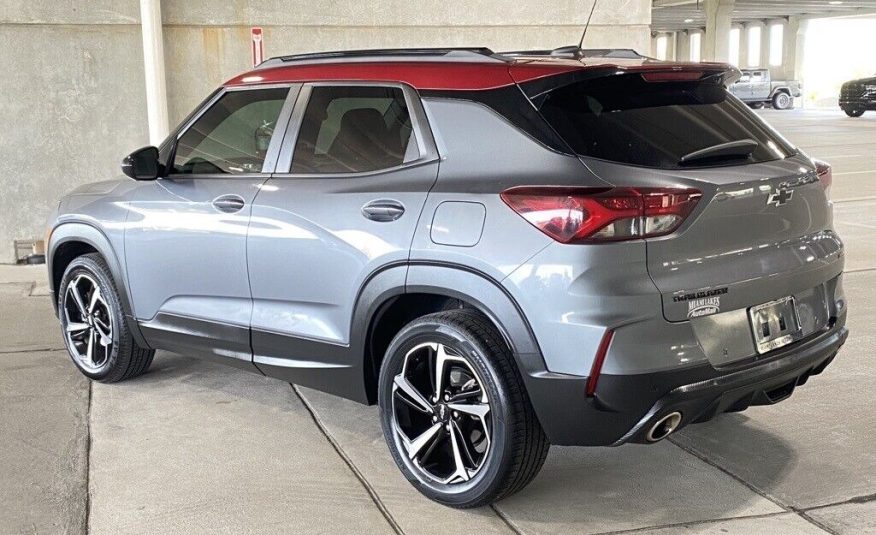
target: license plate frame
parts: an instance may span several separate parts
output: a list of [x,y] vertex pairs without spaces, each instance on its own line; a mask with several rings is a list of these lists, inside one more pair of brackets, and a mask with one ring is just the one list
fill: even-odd
[[783,298],[758,305],[749,309],[749,320],[757,351],[762,354],[784,347],[797,341],[804,337],[795,298],[791,295]]

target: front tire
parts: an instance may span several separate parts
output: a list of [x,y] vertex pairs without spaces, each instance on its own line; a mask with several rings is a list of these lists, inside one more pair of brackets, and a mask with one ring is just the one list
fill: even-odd
[[88,254],[76,258],[67,266],[59,287],[57,306],[64,339],[71,359],[83,374],[96,381],[110,383],[132,378],[145,372],[152,362],[154,350],[140,347],[133,338],[121,306],[118,292],[109,269],[102,257],[97,254]]
[[391,342],[381,367],[378,398],[384,436],[397,466],[415,488],[430,499],[448,506],[466,508],[487,505],[522,489],[539,473],[549,449],[549,444],[531,406],[520,375],[510,351],[491,323],[477,312],[466,310],[453,310],[426,315],[413,321],[401,330]]
[[780,92],[773,96],[772,102],[773,108],[779,110],[786,110],[791,108],[793,104],[793,100],[789,94],[782,92]]
[[864,114],[864,110],[847,109],[843,109],[843,110],[847,116],[854,118],[856,118],[860,117]]

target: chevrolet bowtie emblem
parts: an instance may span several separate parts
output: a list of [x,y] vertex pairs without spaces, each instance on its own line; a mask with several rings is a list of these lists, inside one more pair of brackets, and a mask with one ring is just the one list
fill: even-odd
[[793,190],[781,187],[774,192],[775,193],[770,194],[767,200],[768,205],[782,206],[791,200],[793,196]]

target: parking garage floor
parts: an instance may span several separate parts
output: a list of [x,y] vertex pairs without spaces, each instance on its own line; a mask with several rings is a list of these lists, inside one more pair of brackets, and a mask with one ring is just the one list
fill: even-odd
[[845,290],[849,301],[851,337],[834,364],[778,406],[757,407],[690,427],[658,445],[594,449],[554,447],[540,476],[525,490],[491,508],[462,512],[438,506],[416,493],[395,468],[383,442],[376,409],[189,357],[159,352],[149,374],[118,385],[91,384],[78,374],[62,347],[60,331],[45,296],[43,268],[0,266],[0,533],[408,533],[552,533],[855,534],[876,533],[876,398],[872,349],[876,334],[876,113],[852,120],[837,112],[765,110],[759,113],[810,154],[833,163],[836,228],[847,243]]

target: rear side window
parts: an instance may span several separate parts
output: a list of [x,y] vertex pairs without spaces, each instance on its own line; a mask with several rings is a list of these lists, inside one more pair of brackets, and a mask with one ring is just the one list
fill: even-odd
[[288,87],[267,89],[232,91],[226,93],[199,118],[191,126],[180,138],[177,144],[172,173],[179,174],[232,174],[257,173],[261,171],[276,122],[288,92]]
[[[577,154],[615,162],[655,168],[670,169],[755,163],[781,159],[792,154],[794,149],[755,115],[746,105],[731,95],[719,81],[676,82],[672,81],[648,82],[639,74],[624,74],[583,81],[559,88],[547,94],[540,106],[540,112]],[[745,140],[756,142],[749,155],[734,154],[698,159],[681,164],[683,158],[698,151],[719,145]]]
[[418,157],[410,115],[401,89],[392,87],[352,86],[314,86],[312,90],[294,150],[291,172],[304,174],[317,173],[351,173],[372,171],[394,167]]

